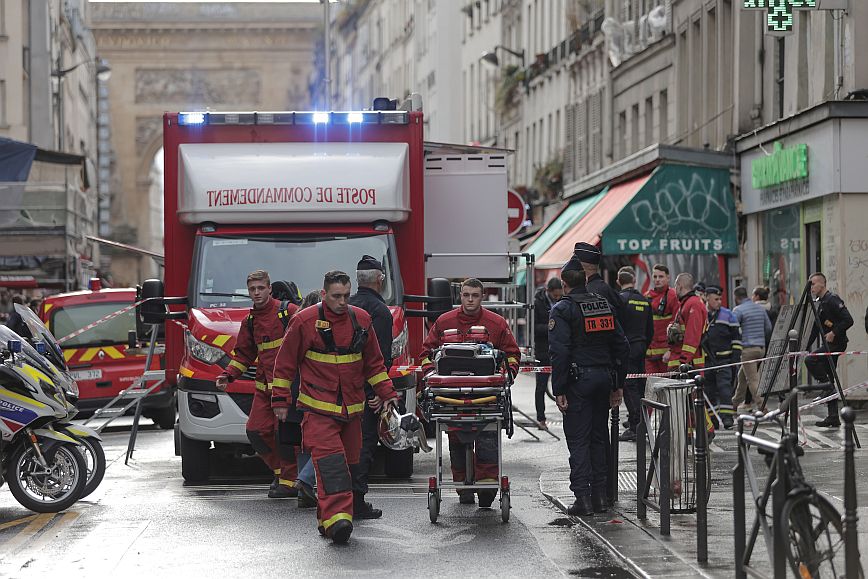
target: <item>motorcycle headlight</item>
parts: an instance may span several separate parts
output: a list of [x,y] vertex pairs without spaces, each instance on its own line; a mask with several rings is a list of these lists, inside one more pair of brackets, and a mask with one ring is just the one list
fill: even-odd
[[207,364],[215,364],[224,354],[223,350],[207,344],[195,338],[189,330],[185,333],[187,347],[193,357]]
[[392,359],[399,359],[406,351],[408,340],[408,329],[405,321],[404,327],[400,334],[393,339],[392,346]]

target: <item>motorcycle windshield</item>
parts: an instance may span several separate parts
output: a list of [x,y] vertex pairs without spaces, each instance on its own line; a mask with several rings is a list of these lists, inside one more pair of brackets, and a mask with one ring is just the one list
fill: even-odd
[[68,371],[62,349],[56,339],[32,310],[27,307],[20,304],[14,304],[15,311],[21,318],[23,323],[30,335],[25,337],[35,341],[41,341],[45,343],[46,347],[46,352],[45,356],[62,372]]
[[43,380],[33,381],[33,387],[41,387],[49,398],[53,398],[65,408],[68,403],[65,397],[67,392],[77,393],[77,386],[65,369],[54,365],[53,360],[46,356],[40,355],[38,351],[30,344],[26,338],[21,336],[6,326],[0,326],[0,350],[6,350],[9,340],[19,340],[22,344],[22,352],[16,355],[16,366],[30,366],[38,370],[51,380],[47,383]]

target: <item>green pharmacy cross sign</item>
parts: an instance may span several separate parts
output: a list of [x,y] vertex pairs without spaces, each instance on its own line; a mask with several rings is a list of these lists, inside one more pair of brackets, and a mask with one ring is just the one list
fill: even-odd
[[794,10],[801,9],[818,9],[819,0],[743,0],[743,9],[767,10],[766,21],[768,33],[775,35],[782,35],[791,33],[793,28],[794,18]]

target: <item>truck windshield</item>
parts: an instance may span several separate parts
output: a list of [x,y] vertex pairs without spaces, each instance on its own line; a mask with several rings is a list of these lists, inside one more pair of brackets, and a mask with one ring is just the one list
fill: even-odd
[[[73,305],[58,308],[52,311],[51,324],[52,333],[59,339],[130,304],[126,302],[102,302],[104,303]],[[136,330],[134,310],[130,310],[62,343],[62,348],[72,348],[127,343],[129,330]]]
[[371,255],[385,265],[386,279],[382,294],[388,305],[395,305],[400,289],[396,290],[396,279],[400,279],[394,263],[394,240],[391,234],[369,235],[342,235],[324,234],[308,235],[287,234],[260,236],[198,236],[197,241],[191,304],[200,308],[223,307],[249,308],[252,302],[247,298],[246,277],[249,272],[259,269],[268,270],[272,282],[279,280],[293,281],[304,295],[322,288],[323,275],[329,270],[341,270],[350,275],[354,292],[357,286],[355,273],[357,263],[363,255]]

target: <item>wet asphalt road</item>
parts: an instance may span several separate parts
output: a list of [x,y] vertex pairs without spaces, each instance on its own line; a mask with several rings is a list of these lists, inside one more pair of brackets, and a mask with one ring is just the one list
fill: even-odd
[[[144,418],[135,456],[128,466],[122,464],[129,430],[113,428],[104,441],[109,464],[104,482],[95,493],[63,514],[36,515],[20,507],[5,488],[0,489],[0,577],[38,577],[61,570],[74,577],[175,577],[217,573],[221,578],[305,575],[322,576],[343,573],[371,576],[399,574],[405,577],[457,576],[466,577],[528,577],[532,576],[631,577],[607,552],[556,511],[540,493],[538,482],[541,471],[566,461],[566,445],[545,435],[539,443],[518,429],[512,440],[505,440],[504,463],[512,485],[512,516],[508,525],[501,522],[500,511],[458,504],[457,497],[446,492],[438,524],[429,523],[427,509],[427,476],[433,472],[433,455],[418,455],[413,481],[375,480],[368,498],[386,513],[379,521],[358,521],[349,546],[335,546],[317,534],[314,510],[298,510],[295,499],[275,500],[266,498],[267,484],[243,479],[205,486],[184,486],[180,473],[180,458],[174,456],[172,431],[159,431]],[[521,376],[513,394],[517,405],[532,414],[533,377]],[[557,411],[549,401],[549,419],[557,418]],[[552,430],[562,436],[559,425]]]

